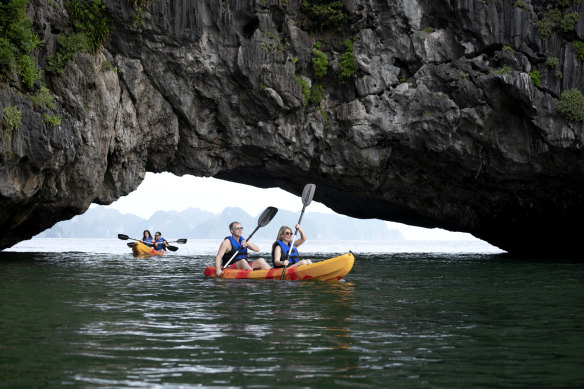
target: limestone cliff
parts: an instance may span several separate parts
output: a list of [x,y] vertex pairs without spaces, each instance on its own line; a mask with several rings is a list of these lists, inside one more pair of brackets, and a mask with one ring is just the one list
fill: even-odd
[[[583,64],[572,42],[584,41],[584,2],[531,0],[343,0],[345,20],[331,25],[322,22],[297,0],[173,0],[125,1],[103,0],[112,31],[106,45],[95,54],[77,54],[61,74],[45,73],[44,80],[54,97],[61,124],[50,126],[43,119],[44,111],[33,104],[16,82],[0,82],[0,110],[15,104],[23,112],[20,127],[0,137],[0,248],[8,247],[84,210],[93,202],[107,204],[137,188],[147,171],[208,176],[264,187],[278,187],[299,194],[307,181],[318,185],[315,199],[346,215],[362,218],[378,218],[422,226],[469,232],[505,250],[516,254],[578,253],[578,223],[584,219],[583,121],[567,120],[556,108],[563,90],[584,90]],[[61,0],[32,0],[28,9],[36,30],[45,43],[35,54],[41,67],[56,51],[58,35],[72,33],[71,20]],[[547,38],[541,32],[552,8],[577,17],[574,29],[562,29],[552,24]],[[354,57],[355,71],[347,74],[343,54]],[[318,51],[327,57],[326,75],[319,73]],[[344,42],[352,39],[352,55]]]

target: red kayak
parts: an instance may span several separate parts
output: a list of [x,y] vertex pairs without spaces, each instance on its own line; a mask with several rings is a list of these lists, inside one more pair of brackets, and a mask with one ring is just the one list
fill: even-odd
[[[335,281],[342,279],[351,271],[354,263],[354,256],[351,252],[337,257],[306,265],[289,268],[287,268],[284,278],[286,280],[312,280]],[[253,271],[234,269],[226,269],[220,278],[233,279],[280,279],[283,268],[276,268],[268,270],[253,270]],[[213,266],[207,266],[204,271],[204,275],[208,277],[216,277],[216,268]]]

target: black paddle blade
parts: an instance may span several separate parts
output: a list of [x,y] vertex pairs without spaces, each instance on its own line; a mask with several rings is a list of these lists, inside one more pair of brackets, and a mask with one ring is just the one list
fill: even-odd
[[173,252],[178,250],[178,247],[169,245],[168,247],[167,245],[167,249],[171,251],[173,251]]
[[178,239],[176,242],[176,243],[181,244],[185,244],[187,243],[187,239]]
[[302,195],[302,201],[304,206],[308,206],[311,202],[313,198],[315,192],[316,186],[315,184],[306,184],[304,188]]
[[263,227],[265,226],[271,221],[278,211],[278,209],[270,206],[270,207],[266,208],[262,214],[260,216],[258,220],[258,227]]
[[118,234],[117,237],[118,235],[118,239],[124,240],[128,240],[130,238],[127,235],[123,234]]
[[135,243],[129,242],[128,241],[127,245],[130,249],[131,248],[133,247]]

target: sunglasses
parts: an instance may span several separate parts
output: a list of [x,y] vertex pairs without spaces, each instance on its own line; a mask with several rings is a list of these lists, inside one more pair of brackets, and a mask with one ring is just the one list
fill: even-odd
[[235,227],[234,230],[243,230],[243,227]]
[[292,233],[290,232],[285,232],[284,235],[292,235]]

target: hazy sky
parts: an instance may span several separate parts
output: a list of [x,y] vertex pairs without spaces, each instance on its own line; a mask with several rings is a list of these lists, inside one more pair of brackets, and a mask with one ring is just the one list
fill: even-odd
[[[198,208],[219,214],[225,207],[239,207],[251,215],[257,215],[267,207],[271,206],[300,213],[302,209],[302,202],[301,198],[277,188],[265,189],[209,178],[189,176],[178,177],[168,173],[155,174],[147,173],[144,180],[137,190],[111,204],[109,208],[116,209],[123,213],[131,213],[147,219],[155,212],[159,210],[173,210],[180,211],[190,208]],[[406,239],[427,240],[471,240],[475,239],[472,235],[447,231],[439,229],[428,229],[409,226],[398,223],[387,222],[389,228],[396,228],[400,230]],[[313,200],[305,212],[313,212],[334,213],[331,209]]]

